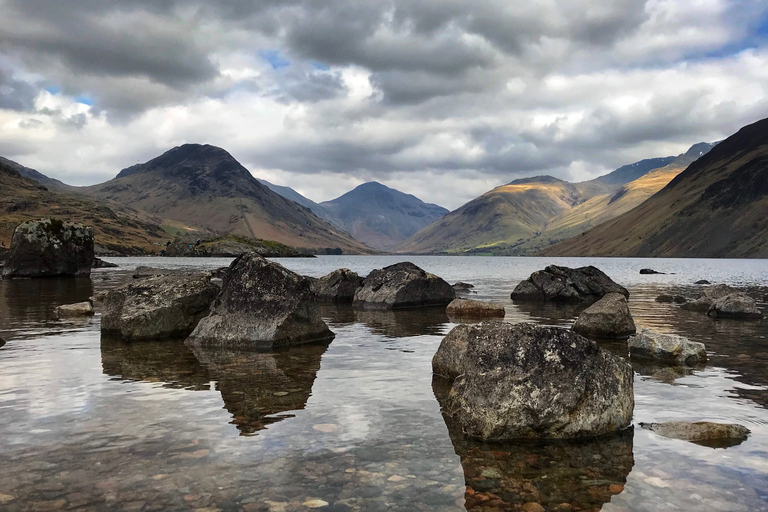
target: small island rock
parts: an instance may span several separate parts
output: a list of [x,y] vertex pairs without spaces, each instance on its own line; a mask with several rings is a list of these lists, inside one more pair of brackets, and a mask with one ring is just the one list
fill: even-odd
[[652,269],[646,268],[639,270],[640,275],[641,274],[643,275],[666,274]]
[[458,317],[475,318],[491,318],[495,317],[502,318],[505,316],[505,309],[503,304],[492,302],[456,298],[446,307],[446,312],[450,315]]
[[550,265],[543,270],[535,272],[526,280],[520,282],[511,294],[512,300],[526,300],[568,302],[595,301],[608,293],[619,293],[628,298],[630,293],[623,287],[614,282],[604,273],[592,265],[575,269],[554,265]]
[[51,277],[89,277],[94,257],[94,235],[93,228],[56,219],[41,219],[25,222],[16,227],[12,236],[11,249],[3,268],[2,274],[4,278],[26,277],[30,278]]
[[[456,419],[465,433],[471,437],[487,441],[521,438],[574,438],[612,433],[626,428],[631,421],[634,405],[632,368],[625,360],[602,349],[596,343],[569,330],[529,324],[511,324],[500,322],[486,322],[470,326],[459,326],[455,341],[440,345],[443,352],[457,350],[456,354],[438,356],[437,372],[458,375],[453,382],[444,412]],[[440,359],[453,362],[439,363]]]
[[678,335],[657,333],[647,329],[629,338],[628,343],[631,358],[636,359],[650,360],[668,364],[693,366],[707,360],[705,344],[690,341],[686,338]]
[[317,294],[320,300],[338,303],[352,303],[356,292],[363,284],[364,279],[354,272],[346,268],[342,268],[334,271],[327,275],[318,279],[312,281],[312,288]]
[[55,308],[54,312],[57,318],[77,317],[86,316],[92,316],[94,312],[92,304],[88,301],[66,305],[62,305]]
[[101,331],[108,333],[115,333],[127,340],[141,340],[185,337],[192,331],[202,317],[206,314],[211,303],[219,292],[219,288],[213,284],[209,273],[177,273],[147,277],[128,284],[107,293],[103,300]]
[[356,307],[367,309],[377,309],[381,310],[431,306],[447,306],[455,297],[455,292],[451,285],[439,277],[427,272],[410,262],[404,262],[372,271],[365,279],[363,286],[356,291],[353,303]]
[[220,295],[212,305],[210,315],[201,320],[187,340],[187,345],[194,347],[224,347],[236,349],[266,351],[305,343],[330,340],[335,336],[321,318],[316,295],[311,289],[310,280],[291,271],[254,253],[247,253],[234,260],[225,276]]
[[616,339],[625,338],[637,331],[625,296],[618,293],[609,293],[581,313],[572,327],[574,331],[583,336],[594,339]]

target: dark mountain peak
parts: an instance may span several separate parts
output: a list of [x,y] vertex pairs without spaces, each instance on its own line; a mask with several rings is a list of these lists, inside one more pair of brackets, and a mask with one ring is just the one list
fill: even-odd
[[235,174],[250,174],[232,155],[222,148],[206,144],[186,144],[172,148],[159,156],[145,163],[132,166],[122,170],[116,177],[120,178],[140,173],[153,172],[170,172],[176,175],[208,175],[212,177]]
[[592,180],[595,182],[610,185],[622,185],[635,180],[655,169],[667,166],[674,161],[677,157],[673,156],[647,159],[623,166],[610,173]]
[[561,179],[548,175],[543,175],[539,176],[529,177],[517,179],[507,184],[509,185],[518,185],[532,183],[565,183],[565,181]]

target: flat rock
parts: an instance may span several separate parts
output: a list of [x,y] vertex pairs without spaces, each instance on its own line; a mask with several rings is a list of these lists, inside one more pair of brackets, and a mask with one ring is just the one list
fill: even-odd
[[334,271],[323,277],[312,281],[312,288],[317,293],[319,300],[336,303],[352,303],[354,299],[355,293],[363,284],[364,279],[356,273],[346,268],[342,268]]
[[574,331],[583,336],[595,339],[623,339],[637,331],[625,296],[618,293],[609,293],[581,313],[572,327]]
[[664,423],[640,423],[640,426],[664,437],[682,440],[713,447],[725,447],[737,445],[746,440],[750,433],[749,429],[741,425],[735,424],[725,424],[709,422],[666,422]]
[[92,316],[94,312],[92,304],[88,301],[83,302],[59,306],[55,308],[54,312],[57,318],[77,317],[86,316]]
[[89,277],[94,257],[94,235],[93,228],[56,219],[41,219],[22,223],[15,228],[12,238],[10,251],[2,271],[2,277],[7,278],[25,277],[29,278],[52,277]]
[[757,307],[755,300],[743,293],[736,293],[721,297],[713,301],[707,312],[708,316],[715,318],[750,319],[760,319],[764,316]]
[[527,279],[519,283],[510,296],[514,300],[523,300],[569,302],[594,301],[609,293],[619,293],[628,298],[630,293],[623,287],[614,282],[604,273],[592,265],[575,269],[554,265],[550,265],[543,270],[535,272]]
[[355,294],[353,304],[357,307],[365,309],[377,309],[381,310],[433,306],[447,306],[455,297],[455,291],[447,282],[435,275],[427,272],[410,262],[404,262],[372,271],[366,278],[362,287],[357,290]]
[[310,280],[291,271],[254,253],[247,253],[234,260],[225,276],[220,294],[212,306],[210,315],[200,322],[187,340],[188,345],[194,347],[223,347],[250,350],[271,350],[305,343],[330,340],[335,337],[321,317],[316,294],[312,291]]
[[135,281],[107,293],[103,300],[103,308],[101,326],[102,332],[119,334],[125,340],[141,340],[185,337],[192,331],[202,317],[207,314],[209,306],[219,292],[219,288],[213,284],[209,273],[176,273],[149,277]]
[[495,317],[502,318],[505,316],[505,309],[503,304],[476,300],[462,299],[456,298],[447,306],[446,311],[449,315],[465,318],[491,318]]
[[690,341],[686,338],[678,335],[657,333],[647,329],[629,338],[628,343],[631,358],[636,359],[649,360],[667,364],[693,366],[707,360],[705,344]]
[[612,433],[626,428],[631,421],[634,405],[632,368],[625,360],[602,349],[596,343],[569,330],[529,324],[511,324],[500,322],[485,322],[471,326],[460,326],[454,341],[441,345],[439,352],[456,350],[456,354],[442,354],[433,368],[439,373],[458,374],[452,384],[444,412],[455,419],[468,436],[487,441],[521,438],[574,438]]

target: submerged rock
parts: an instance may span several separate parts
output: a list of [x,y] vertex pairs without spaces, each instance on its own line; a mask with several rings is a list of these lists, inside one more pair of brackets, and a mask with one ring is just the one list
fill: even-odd
[[729,295],[742,293],[737,289],[724,285],[717,285],[711,287],[705,288],[702,292],[699,297],[692,301],[686,303],[681,306],[681,309],[692,311],[707,312],[715,301],[716,300]]
[[486,322],[472,326],[459,326],[447,335],[453,339],[441,345],[433,362],[436,373],[456,375],[444,412],[456,419],[465,433],[474,438],[491,441],[520,438],[574,438],[612,433],[626,428],[630,423],[634,406],[632,368],[625,360],[602,349],[596,343],[569,330],[528,324],[510,324],[499,322]]
[[722,297],[713,301],[707,312],[708,316],[715,318],[750,319],[761,319],[763,315],[757,307],[755,300],[743,293],[736,293]]
[[619,293],[629,298],[629,292],[623,287],[614,282],[604,273],[593,266],[583,267],[574,269],[555,265],[550,265],[543,270],[535,272],[526,280],[520,282],[511,294],[512,300],[539,300],[565,302],[576,302],[596,300],[609,293]]
[[581,313],[572,327],[574,331],[583,336],[596,339],[612,339],[625,338],[637,331],[625,296],[618,293],[609,293]]
[[652,269],[646,268],[639,270],[639,274],[645,275],[664,274],[666,274]]
[[422,269],[410,262],[403,262],[372,271],[366,278],[362,287],[356,291],[353,304],[357,307],[368,309],[392,309],[431,306],[446,306],[455,298],[455,291],[447,282],[435,275],[426,272]]
[[92,316],[94,312],[92,304],[88,301],[66,305],[62,305],[55,308],[54,312],[57,318],[77,317],[86,316]]
[[738,445],[748,438],[750,430],[739,424],[724,424],[708,422],[666,422],[664,423],[640,423],[640,426],[664,437],[688,441],[710,447],[726,447]]
[[683,304],[688,302],[686,298],[682,296],[678,295],[673,295],[663,294],[656,297],[655,301],[662,303],[672,303]]
[[491,302],[456,298],[447,307],[446,312],[450,315],[462,318],[489,318],[496,317],[503,318],[505,315],[505,309],[503,304]]
[[128,284],[110,292],[104,297],[101,327],[102,332],[119,334],[123,339],[130,340],[154,339],[184,337],[192,331],[200,319],[207,314],[209,306],[220,290],[211,280],[209,273],[177,273],[148,277]]
[[312,281],[312,288],[317,294],[320,300],[338,303],[352,303],[356,292],[363,284],[364,279],[354,272],[346,268],[342,268],[334,271],[323,277]]
[[631,358],[649,360],[670,364],[692,366],[704,361],[707,357],[704,344],[690,341],[686,338],[678,335],[657,333],[646,329],[640,333],[629,338],[628,343]]
[[2,271],[3,278],[28,277],[32,278],[47,277],[89,277],[94,257],[94,238],[93,229],[82,225],[55,219],[42,219],[21,223],[14,231],[11,243],[11,249]]
[[263,351],[317,341],[326,341],[333,338],[333,334],[321,317],[316,295],[311,289],[310,280],[291,271],[254,253],[246,253],[233,261],[225,277],[221,293],[211,307],[211,313],[199,323],[188,339],[187,344],[192,347],[223,347]]

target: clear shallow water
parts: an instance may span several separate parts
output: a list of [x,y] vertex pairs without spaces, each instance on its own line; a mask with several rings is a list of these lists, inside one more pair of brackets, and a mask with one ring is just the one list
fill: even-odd
[[[724,450],[658,437],[638,426],[619,437],[582,443],[483,445],[465,441],[444,422],[437,399],[445,390],[431,378],[431,359],[443,335],[455,325],[444,313],[426,310],[391,313],[358,312],[348,308],[323,308],[323,314],[337,337],[331,344],[310,346],[276,354],[192,353],[180,342],[129,344],[100,336],[99,317],[79,323],[56,321],[52,308],[118,285],[136,265],[217,269],[230,260],[137,258],[113,260],[123,268],[96,270],[90,280],[0,281],[0,336],[10,341],[0,351],[0,510],[306,510],[319,499],[329,503],[328,510],[518,510],[527,502],[540,502],[547,510],[768,510],[768,328],[765,322],[716,321],[653,300],[660,293],[696,294],[695,280],[702,279],[747,287],[765,311],[767,261],[410,257],[416,264],[449,280],[474,283],[477,297],[507,303],[507,320],[569,326],[579,311],[572,308],[518,307],[507,298],[516,283],[547,264],[596,265],[631,290],[630,306],[638,326],[677,333],[707,344],[710,360],[705,367],[684,371],[636,365],[634,421],[705,420],[743,423],[753,431],[747,442]],[[314,259],[278,260],[289,268],[315,277],[345,266],[363,274],[404,258],[327,256]],[[675,275],[638,275],[644,266]],[[622,354],[627,346],[617,343],[605,347]]]

